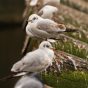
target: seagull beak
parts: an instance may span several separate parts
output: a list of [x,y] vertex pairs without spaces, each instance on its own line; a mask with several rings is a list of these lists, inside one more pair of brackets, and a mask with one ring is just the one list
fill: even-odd
[[53,47],[49,49],[51,49],[51,50],[55,51],[56,49]]
[[27,20],[27,22],[32,22],[32,20]]

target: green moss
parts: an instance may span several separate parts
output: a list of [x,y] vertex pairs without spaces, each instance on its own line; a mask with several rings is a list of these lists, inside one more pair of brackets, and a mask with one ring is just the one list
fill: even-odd
[[45,76],[43,76],[44,82],[51,86],[55,88],[87,88],[88,87],[87,83],[88,85],[88,74],[86,73],[76,71],[74,72],[68,71],[70,72],[64,72],[58,77],[54,76],[56,75],[50,74],[48,76],[48,74]]
[[85,58],[86,60],[88,53],[88,51],[87,50],[82,48],[78,48],[78,46],[76,46],[70,41],[66,41],[68,42],[58,42],[56,46],[55,45],[56,49],[64,51],[73,55],[77,56],[81,58]]

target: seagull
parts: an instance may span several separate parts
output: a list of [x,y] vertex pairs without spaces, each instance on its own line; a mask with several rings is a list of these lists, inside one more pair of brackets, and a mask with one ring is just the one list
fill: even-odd
[[[42,17],[44,18],[52,19],[58,22],[56,16],[57,17],[58,6],[59,6],[60,0],[25,0],[25,3],[26,3],[26,7],[23,14],[24,22],[23,22],[23,30],[26,27],[27,24],[27,21],[26,20],[28,19],[28,16],[29,16],[29,12],[32,12],[28,10],[31,10],[31,8],[32,8],[32,11],[34,11],[34,13],[38,13]],[[28,41],[28,36],[26,34],[25,41],[22,49],[22,54],[25,55],[26,49],[25,49],[25,46],[27,46],[29,44],[25,42],[30,42]],[[54,18],[53,18],[54,15]],[[44,12],[42,13],[42,12]],[[31,7],[31,8],[30,7]],[[33,7],[33,8],[32,7]],[[43,7],[43,8],[42,7]],[[41,8],[42,8],[42,9]],[[40,10],[40,11],[39,11]],[[24,51],[25,51],[25,52]]]
[[72,29],[67,29],[65,25],[63,24],[56,23],[56,22],[50,19],[45,19],[41,17],[36,14],[31,14],[33,15],[29,16],[28,21],[28,23],[26,27],[26,33],[31,37],[37,37],[45,39],[44,38],[50,39],[48,38],[57,38],[58,34],[66,32],[71,32],[78,31],[74,29],[70,30]]
[[[56,17],[58,13],[58,8],[55,7],[54,6],[47,5],[43,7],[42,9],[40,9],[40,11],[38,13],[39,16],[41,16],[42,18],[48,18],[48,19],[52,19],[55,20],[55,17],[57,19]],[[29,38],[29,36],[28,35],[31,35],[32,36],[32,33],[30,33],[27,31],[26,33],[29,33],[28,35],[25,36],[25,41],[24,41],[24,44],[22,49],[22,54],[23,54],[22,56],[25,55],[26,52],[27,50],[27,47],[30,44],[31,38]],[[28,29],[32,29],[30,28],[30,25],[27,26],[28,27]],[[27,24],[27,22],[25,26],[25,23],[24,23],[24,27],[26,27]],[[26,21],[25,21],[26,22]],[[30,40],[29,39],[30,39]]]
[[22,51],[23,55],[26,50],[28,45],[28,43],[29,41],[27,40],[34,37],[35,38],[45,39],[43,40],[48,39],[60,39],[58,35],[65,32],[74,32],[78,30],[74,29],[66,28],[67,27],[63,24],[59,24],[56,22],[50,19],[45,19],[41,17],[36,14],[31,14],[33,15],[29,16],[28,21],[28,25],[27,23],[26,29],[27,39],[25,39],[26,43],[24,41],[24,45]]
[[40,9],[44,6],[49,5],[59,8],[60,0],[25,0],[26,7],[23,13],[23,17],[24,19],[28,18],[28,17],[31,12],[32,11],[30,10],[31,8],[33,13],[38,13],[39,9]]
[[52,66],[53,58],[55,57],[52,45],[47,41],[44,41],[40,43],[39,48],[33,51],[28,53],[19,61],[15,63],[12,67],[11,71],[14,72],[18,72],[16,73],[23,72],[29,72],[38,73],[44,71],[50,66]]
[[36,74],[37,75],[32,74],[32,75],[27,74],[27,75],[22,76],[17,82],[14,87],[15,88],[54,88],[52,87],[51,87],[43,83],[39,76]]
[[15,85],[14,88],[45,88],[43,86],[45,85],[39,80],[35,77],[33,76],[24,75],[24,76],[19,79]]
[[40,15],[41,17],[47,19],[45,18],[49,19],[53,19],[53,18],[58,12],[58,8],[55,7],[50,5],[46,5],[41,9],[40,10],[38,13],[39,17]]

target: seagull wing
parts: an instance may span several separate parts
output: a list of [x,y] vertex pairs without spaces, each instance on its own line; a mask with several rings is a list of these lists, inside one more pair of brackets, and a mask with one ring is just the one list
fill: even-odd
[[48,19],[43,19],[45,20],[41,20],[37,22],[37,28],[40,30],[47,31],[45,32],[52,33],[59,33],[65,31],[66,29],[65,25],[61,24],[57,24],[57,23],[53,21]]
[[42,50],[38,50],[34,52],[34,55],[33,53],[28,55],[29,58],[25,58],[24,61],[24,66],[23,69],[22,67],[23,71],[35,72],[39,72],[46,69],[48,67],[49,63],[49,59],[48,55],[41,51]]
[[43,70],[48,66],[48,62],[50,61],[47,61],[48,59],[47,60],[48,56],[46,54],[39,50],[34,50],[36,51],[32,52],[29,53],[21,59],[21,60],[14,64],[11,70],[11,71],[16,72],[24,72],[22,71],[34,72]]

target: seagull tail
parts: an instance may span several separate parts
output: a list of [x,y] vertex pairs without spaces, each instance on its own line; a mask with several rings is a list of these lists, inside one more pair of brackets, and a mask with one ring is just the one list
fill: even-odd
[[78,32],[78,29],[66,28],[65,32]]
[[0,81],[5,81],[9,79],[16,78],[14,77],[19,77],[24,75],[28,73],[25,72],[20,72],[22,73],[13,73],[9,75],[2,78],[0,78]]

